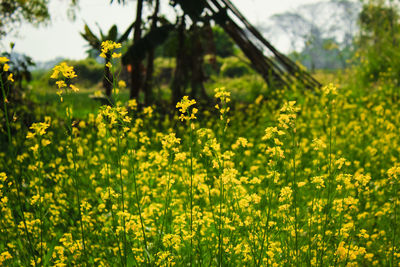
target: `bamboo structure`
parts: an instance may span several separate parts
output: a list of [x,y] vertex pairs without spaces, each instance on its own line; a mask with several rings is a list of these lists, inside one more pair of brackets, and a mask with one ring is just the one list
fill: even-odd
[[[298,82],[311,89],[322,86],[321,84],[307,72],[286,56],[281,53],[269,42],[261,34],[243,15],[233,4],[230,0],[207,0],[206,7],[212,14],[216,23],[220,25],[235,42],[249,59],[257,72],[260,73],[266,82],[271,85],[287,85]],[[252,40],[257,40],[262,46],[260,49]],[[266,56],[264,51],[270,52],[271,56]],[[243,25],[238,25],[237,21]]]

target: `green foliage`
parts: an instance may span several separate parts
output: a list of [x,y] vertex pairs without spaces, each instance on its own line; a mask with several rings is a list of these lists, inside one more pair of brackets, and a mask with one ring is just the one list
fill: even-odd
[[155,59],[154,64],[155,67],[154,72],[154,81],[159,84],[162,83],[167,84],[171,81],[175,67],[176,67],[176,59],[172,58],[159,57]]
[[212,76],[211,80],[207,82],[207,88],[217,88],[222,87],[231,88],[232,101],[239,102],[252,103],[255,99],[261,95],[268,95],[271,93],[262,77],[256,73],[251,74],[246,74],[240,77],[228,78],[230,77]]
[[357,71],[359,77],[359,81],[365,83],[374,82],[380,79],[388,79],[395,80],[395,84],[399,81],[397,76],[400,71],[400,52],[398,48],[400,41],[399,11],[395,5],[387,5],[380,1],[372,1],[364,5],[360,17],[360,36],[357,43],[358,47],[356,58],[360,62],[358,66]]
[[212,28],[216,51],[216,55],[222,57],[229,57],[234,55],[235,53],[235,45],[231,38],[229,36],[222,28],[218,26],[215,26]]
[[[36,26],[46,23],[50,20],[50,16],[48,8],[49,0],[1,0],[0,5],[0,39],[8,33],[14,30],[16,25],[23,22],[27,22]],[[67,12],[71,18],[74,18],[74,9],[78,1],[79,0],[70,0],[71,5]]]
[[[101,81],[103,77],[104,73],[104,66],[96,61],[95,59],[91,58],[87,58],[82,60],[65,60],[69,65],[73,66],[76,71],[79,71],[80,75],[76,79],[76,83],[81,87],[85,88],[89,88],[93,87]],[[38,89],[54,89],[54,83],[55,83],[54,79],[49,79],[53,71],[49,70],[47,71],[35,71],[35,75],[37,79],[33,82],[33,86]]]
[[48,0],[17,1],[13,0],[2,0],[0,4],[0,37],[6,34],[16,23],[20,23],[24,21],[37,25],[46,22],[50,19],[50,16],[48,8]]
[[249,63],[242,60],[237,57],[228,57],[223,60],[224,63],[222,65],[220,71],[221,75],[225,77],[239,77],[245,75],[245,74],[254,73],[254,72],[250,66]]
[[90,48],[86,51],[90,57],[97,58],[98,56],[101,52],[101,46],[102,42],[109,40],[109,41],[113,41],[119,43],[125,42],[128,38],[130,33],[133,29],[134,23],[132,23],[121,36],[119,36],[118,31],[118,29],[116,25],[112,25],[110,29],[109,28],[108,33],[109,34],[105,35],[104,34],[100,28],[99,29],[99,36],[96,36],[87,24],[85,24],[84,29],[85,30],[79,34],[88,42]]
[[95,59],[91,58],[86,58],[88,59],[80,60],[73,60],[67,61],[68,64],[74,67],[75,71],[80,73],[76,80],[77,83],[87,88],[93,86],[99,82],[100,82],[103,77],[104,67],[102,64],[98,63]]
[[[399,261],[398,253],[400,244],[396,234],[399,230],[398,205],[400,197],[398,190],[400,173],[398,149],[400,142],[397,132],[400,123],[400,113],[390,111],[399,108],[399,103],[388,87],[369,91],[351,87],[336,88],[332,86],[313,92],[291,88],[280,93],[286,104],[258,97],[250,104],[226,100],[232,91],[219,90],[218,106],[205,109],[191,101],[181,102],[180,108],[187,111],[183,119],[193,118],[188,122],[163,115],[150,107],[134,111],[135,104],[125,102],[113,107],[104,106],[80,117],[73,108],[73,117],[65,115],[65,104],[49,98],[62,112],[57,116],[43,105],[32,108],[37,124],[25,124],[18,120],[12,122],[12,142],[1,139],[0,188],[2,210],[0,243],[2,264],[6,266],[26,266],[32,260],[42,260],[44,265],[64,264],[68,266],[86,265],[135,266],[147,265],[160,266],[167,260],[177,266],[187,266],[192,262],[208,266],[226,265],[239,266],[295,266],[312,265],[396,266]],[[79,92],[63,99],[72,104],[81,101],[86,93]],[[221,79],[221,86],[237,86]],[[361,98],[356,94],[356,90],[363,91]],[[246,82],[250,77],[245,75],[242,82]],[[128,251],[125,259],[121,251]],[[21,227],[26,221],[27,230]]]
[[148,52],[149,51],[164,43],[167,39],[170,33],[173,31],[174,27],[173,25],[168,24],[151,30],[142,38],[140,40],[129,47],[127,52],[123,55],[122,60],[124,64],[128,64],[133,59],[139,60],[143,60]]

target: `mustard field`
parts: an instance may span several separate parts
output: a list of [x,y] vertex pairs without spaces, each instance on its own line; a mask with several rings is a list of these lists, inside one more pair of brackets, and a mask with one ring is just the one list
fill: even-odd
[[[58,89],[59,105],[65,115],[61,116],[40,105],[32,108],[34,123],[26,126],[18,114],[19,109],[28,107],[11,106],[6,97],[2,99],[1,117],[3,123],[0,162],[0,265],[9,266],[294,266],[400,266],[399,193],[400,171],[400,109],[397,88],[390,84],[359,88],[354,85],[329,84],[317,90],[303,90],[295,87],[278,90],[274,98],[258,97],[251,105],[231,100],[230,88],[215,88],[213,106],[204,108],[187,96],[174,106],[175,112],[168,115],[160,113],[156,106],[139,108],[135,100],[126,102],[118,101],[118,92],[124,88],[124,82],[115,79],[113,89],[116,104],[102,106],[82,119],[76,119],[70,98],[81,96],[73,78],[79,75],[66,63],[55,66],[52,76]],[[4,68],[8,59],[2,58],[2,75],[8,74],[1,85],[3,96],[14,78]]]

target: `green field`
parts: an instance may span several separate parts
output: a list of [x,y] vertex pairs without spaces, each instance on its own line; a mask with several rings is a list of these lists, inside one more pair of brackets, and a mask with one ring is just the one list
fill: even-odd
[[[38,265],[73,266],[77,265],[120,266],[150,265],[154,266],[235,266],[326,265],[353,266],[398,265],[400,261],[398,230],[399,180],[400,176],[398,131],[400,123],[398,96],[396,89],[374,85],[362,89],[349,81],[345,86],[329,84],[320,89],[306,90],[296,87],[275,91],[274,98],[268,99],[262,95],[243,101],[243,94],[252,95],[252,88],[230,88],[216,87],[213,108],[203,106],[185,97],[174,112],[162,115],[158,106],[137,108],[136,102],[128,101],[128,92],[123,90],[115,106],[103,106],[88,97],[94,92],[89,90],[73,92],[66,88],[61,103],[56,91],[32,91],[34,123],[26,127],[26,121],[12,115],[22,111],[4,102],[8,116],[1,153],[0,194],[0,263],[7,266]],[[249,84],[252,80],[243,76],[240,83]],[[234,79],[224,83],[236,83]]]

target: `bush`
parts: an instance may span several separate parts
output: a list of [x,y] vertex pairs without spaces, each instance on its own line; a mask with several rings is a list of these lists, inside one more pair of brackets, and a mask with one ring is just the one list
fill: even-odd
[[87,59],[75,61],[68,61],[68,64],[73,66],[77,73],[79,73],[79,77],[77,77],[77,83],[85,87],[90,87],[96,84],[101,81],[103,77],[104,67],[102,64],[98,63],[95,59],[91,58],[87,58]]
[[[80,87],[89,88],[94,86],[102,80],[104,73],[104,65],[99,63],[93,58],[89,58],[81,60],[65,60],[67,64],[73,66],[77,73],[79,73],[79,77],[76,78],[76,84],[80,86]],[[53,89],[55,80],[49,79],[53,71],[49,69],[42,78],[42,79],[46,80],[49,86],[50,85]]]
[[221,67],[221,75],[225,77],[238,77],[242,76],[246,74],[249,74],[254,72],[249,65],[249,64],[240,59],[236,57],[229,57],[224,59],[223,58],[223,63]]

